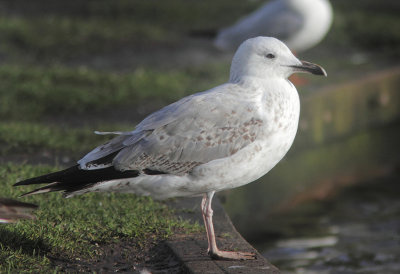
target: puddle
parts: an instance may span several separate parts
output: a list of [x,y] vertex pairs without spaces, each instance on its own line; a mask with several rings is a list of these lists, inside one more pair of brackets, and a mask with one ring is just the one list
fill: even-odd
[[[279,235],[279,237],[265,237],[273,240],[254,244],[262,254],[284,273],[380,273],[390,274],[400,272],[400,175],[389,177],[361,184],[347,189],[330,201],[321,202],[311,205],[303,206],[294,212],[272,218],[271,225],[276,231],[267,232],[267,235]],[[280,224],[286,224],[287,228],[278,230]]]

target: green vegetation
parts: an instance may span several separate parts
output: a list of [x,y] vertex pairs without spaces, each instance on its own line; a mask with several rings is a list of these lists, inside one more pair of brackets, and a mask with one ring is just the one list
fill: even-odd
[[[9,270],[13,272],[25,271],[29,265],[31,271],[36,272],[40,271],[47,272],[50,268],[50,261],[47,257],[54,256],[66,259],[73,259],[77,258],[90,260],[99,255],[101,245],[122,240],[128,237],[134,238],[139,246],[143,245],[149,241],[164,239],[177,230],[191,231],[198,230],[199,226],[177,219],[166,206],[147,197],[136,197],[130,194],[101,194],[93,193],[74,198],[65,199],[58,193],[53,193],[46,195],[41,195],[24,198],[25,201],[39,205],[39,209],[35,213],[37,221],[22,221],[14,225],[0,225],[0,272],[5,272]],[[57,170],[53,167],[7,164],[0,166],[0,186],[2,190],[2,196],[15,197],[23,192],[20,188],[12,188],[11,185],[20,179],[35,176]],[[33,187],[24,187],[24,192]]]
[[[133,24],[128,21],[122,21],[91,19],[83,19],[49,16],[51,17],[27,18],[4,18],[0,19],[0,33],[6,41],[1,47],[17,59],[20,54],[25,58],[27,57],[36,60],[48,61],[55,56],[61,60],[74,57],[81,57],[88,54],[100,54],[108,52],[123,44],[126,46],[131,46],[132,50],[141,46],[148,46],[149,43],[160,43],[172,37],[154,25],[142,24]],[[137,37],[141,37],[139,41],[135,41]]]
[[[112,73],[98,72],[86,69],[70,69],[61,67],[55,68],[31,68],[11,67],[0,67],[0,80],[4,88],[1,91],[1,116],[11,118],[24,118],[27,113],[34,114],[28,118],[38,118],[45,114],[49,115],[57,113],[70,113],[81,114],[85,111],[101,110],[107,107],[119,105],[125,106],[145,99],[155,98],[157,95],[162,96],[164,100],[171,95],[171,90],[178,91],[183,90],[184,81],[179,73],[159,74],[140,70],[128,75],[121,75]],[[162,93],[160,87],[162,86],[169,92]]]
[[[122,73],[105,72],[84,68],[75,69],[57,66],[49,68],[41,67],[32,67],[10,66],[0,66],[0,80],[1,84],[0,91],[0,119],[8,119],[29,120],[42,118],[46,116],[55,116],[68,113],[78,119],[81,114],[97,112],[114,108],[135,108],[147,101],[155,100],[163,102],[168,102],[176,100],[185,95],[196,92],[209,87],[210,83],[217,82],[221,73],[217,73],[224,68],[217,65],[209,65],[185,71],[178,71],[170,70],[165,72],[139,68],[130,73]],[[198,90],[193,90],[192,86],[196,86]]]
[[398,28],[400,21],[398,14],[400,11],[400,6],[398,2],[389,0],[381,1],[367,0],[350,4],[345,0],[341,0],[333,3],[335,10],[335,18],[332,30],[328,36],[330,43],[341,45],[354,45],[374,51],[379,54],[389,56],[399,57],[400,51],[400,35]]
[[[147,47],[153,48],[161,46],[179,46],[185,39],[185,35],[193,31],[207,29],[215,29],[222,25],[231,23],[232,19],[252,10],[258,4],[239,1],[234,2],[225,0],[219,2],[174,0],[165,2],[136,0],[132,1],[121,0],[111,1],[99,0],[101,1],[76,1],[71,4],[46,2],[42,5],[38,3],[32,4],[24,2],[13,4],[5,5],[0,23],[0,50],[6,52],[9,58],[25,62],[62,62],[72,58],[83,58],[94,55],[110,53],[128,48],[132,53]],[[221,13],[221,9],[228,9],[228,12]],[[43,12],[43,6],[46,6],[46,12]]]
[[[12,153],[19,153],[23,152],[28,153],[34,153],[41,149],[45,148],[49,150],[71,154],[81,153],[86,150],[92,149],[96,144],[100,144],[106,141],[110,137],[95,134],[86,127],[80,128],[62,128],[55,126],[49,126],[44,124],[21,122],[4,122],[0,124],[0,155],[5,156]],[[128,126],[120,125],[119,130],[120,130]]]

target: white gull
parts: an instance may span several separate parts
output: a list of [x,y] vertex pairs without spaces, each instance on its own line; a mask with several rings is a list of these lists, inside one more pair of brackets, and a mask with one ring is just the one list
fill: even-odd
[[232,61],[229,81],[212,89],[186,97],[148,116],[132,132],[115,132],[118,136],[90,152],[79,161],[77,165],[62,171],[22,181],[15,185],[23,185],[45,183],[50,183],[25,195],[56,191],[63,191],[66,197],[91,192],[121,192],[152,196],[157,199],[184,196],[203,195],[202,210],[209,246],[208,251],[211,257],[219,259],[253,259],[254,253],[220,251],[217,247],[212,220],[211,202],[215,192],[241,186],[260,178],[277,164],[284,156],[291,146],[297,130],[300,110],[299,98],[295,87],[287,78],[295,72],[307,72],[319,75],[327,75],[320,66],[303,61],[299,61],[284,44],[275,38],[265,37],[257,37],[246,41],[239,47]]
[[217,47],[224,50],[234,50],[245,40],[252,37],[261,36],[273,36],[283,41],[292,50],[296,52],[304,51],[314,46],[320,42],[328,32],[332,22],[333,13],[332,8],[328,0],[275,0],[266,3],[260,8],[240,20],[232,26],[222,29],[218,34],[214,42]]

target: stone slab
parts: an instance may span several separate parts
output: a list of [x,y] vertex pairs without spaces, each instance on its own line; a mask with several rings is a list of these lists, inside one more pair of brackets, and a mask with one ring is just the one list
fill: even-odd
[[[223,250],[236,250],[256,253],[258,259],[243,261],[233,261],[213,260],[207,254],[207,249],[208,245],[205,231],[193,234],[179,234],[166,242],[169,247],[176,256],[184,265],[189,273],[247,273],[251,274],[264,273],[279,273],[279,270],[269,262],[239,234],[234,227],[230,219],[219,202],[218,198],[214,198],[213,203],[215,232],[217,237],[217,243],[219,248]],[[175,208],[179,217],[193,221],[203,225],[203,222],[200,210],[200,206],[201,198],[186,198],[182,199],[177,199],[170,202],[170,206]]]

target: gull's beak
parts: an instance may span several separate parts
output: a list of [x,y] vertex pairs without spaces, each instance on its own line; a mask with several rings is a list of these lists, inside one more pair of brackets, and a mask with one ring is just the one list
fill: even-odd
[[296,72],[301,72],[310,73],[316,75],[320,75],[327,76],[327,74],[325,70],[320,66],[306,61],[300,61],[301,63],[301,65],[297,65],[289,66],[293,68],[294,68]]

